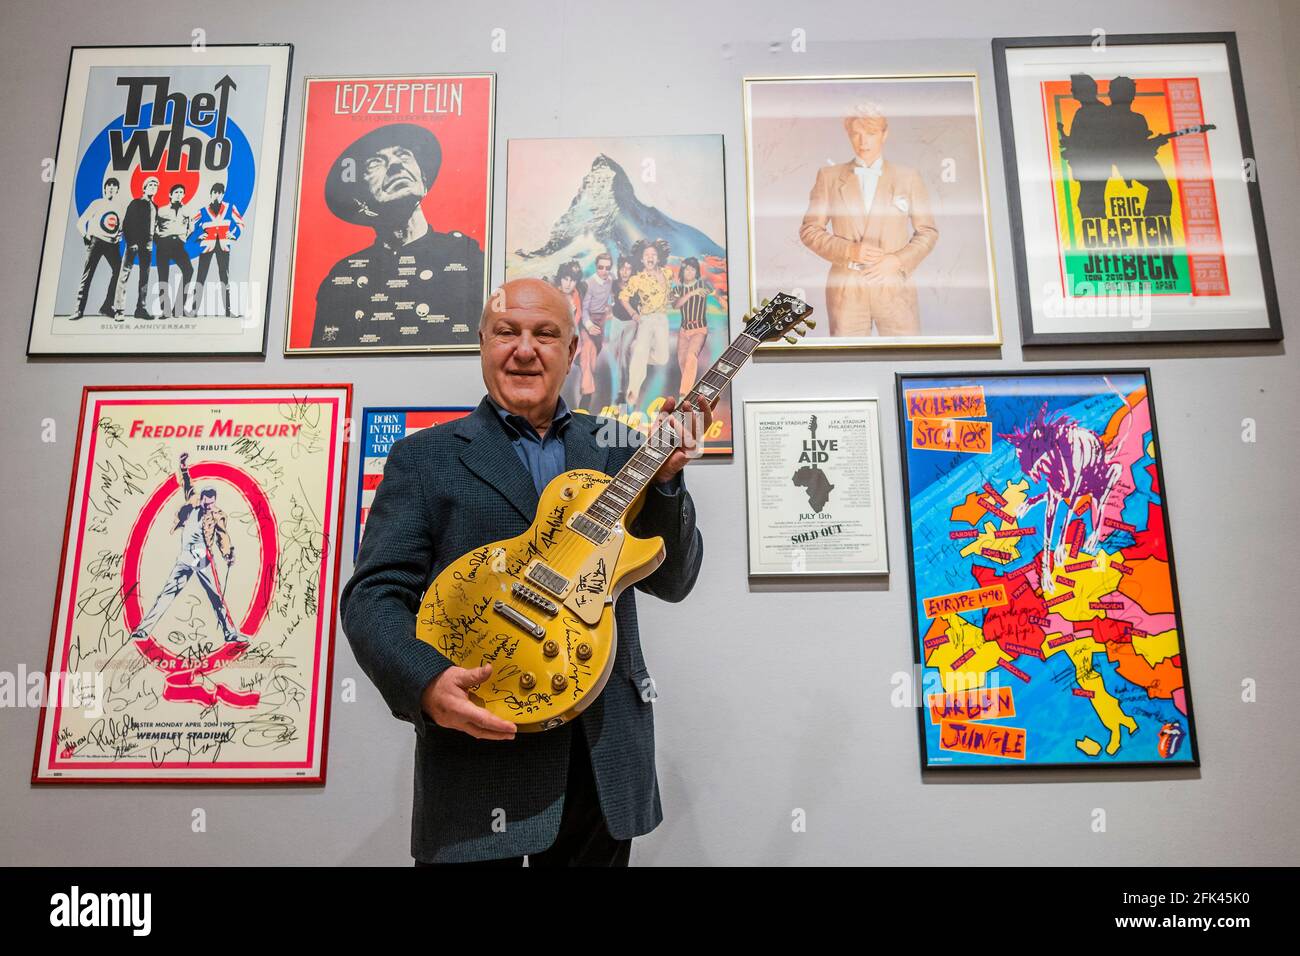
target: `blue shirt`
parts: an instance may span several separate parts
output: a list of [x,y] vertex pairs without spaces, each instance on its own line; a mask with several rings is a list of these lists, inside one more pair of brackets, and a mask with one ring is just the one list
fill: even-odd
[[525,417],[506,410],[489,397],[491,403],[505,426],[506,431],[521,462],[532,478],[539,496],[550,481],[565,471],[565,449],[562,434],[573,418],[562,397],[558,397],[551,426],[544,436],[539,436],[535,428]]
[[[532,424],[523,416],[507,411],[488,395],[489,401],[501,420],[519,459],[532,478],[539,495],[554,478],[566,470],[565,448],[562,434],[571,423],[573,415],[562,397],[558,397],[551,425],[544,436],[539,436]],[[659,493],[674,496],[679,493],[681,486],[680,473],[668,482],[652,482],[653,486]]]

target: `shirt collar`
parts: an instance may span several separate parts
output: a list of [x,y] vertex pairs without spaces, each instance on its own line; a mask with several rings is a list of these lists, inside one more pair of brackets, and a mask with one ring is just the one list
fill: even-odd
[[[527,436],[539,437],[535,428],[524,416],[509,412],[488,395],[488,401],[512,438]],[[558,396],[551,427],[547,432],[548,436],[553,434],[558,436],[563,426],[573,419],[572,413],[562,396]]]
[[872,171],[878,174],[882,171],[883,156],[878,156],[874,162],[868,165],[859,157],[854,157],[853,164],[858,169],[864,169]]

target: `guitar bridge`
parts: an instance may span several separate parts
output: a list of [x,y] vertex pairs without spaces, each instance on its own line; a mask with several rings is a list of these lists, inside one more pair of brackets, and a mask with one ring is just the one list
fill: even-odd
[[511,587],[512,594],[517,598],[542,611],[550,616],[555,616],[558,612],[558,606],[553,602],[520,582],[514,582]]
[[499,600],[494,602],[493,610],[512,623],[524,630],[533,637],[539,639],[545,637],[546,631],[544,627],[503,602]]

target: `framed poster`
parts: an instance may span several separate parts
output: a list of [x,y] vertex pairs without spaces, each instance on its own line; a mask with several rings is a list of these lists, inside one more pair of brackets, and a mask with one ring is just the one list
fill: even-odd
[[47,666],[49,694],[41,713],[32,776],[33,783],[324,783],[330,692],[351,385],[237,386],[88,387],[84,388]]
[[915,652],[923,690],[919,714],[922,768],[1199,765],[1160,450],[1148,370],[1092,370],[899,376],[897,382]]
[[884,510],[878,406],[876,399],[775,401],[745,401],[745,450],[750,576],[805,576],[886,574],[889,570]]
[[457,420],[473,411],[473,407],[366,407],[362,414],[362,451],[357,480],[357,502],[354,541],[354,561],[358,553],[369,509],[382,479],[387,458],[393,444],[397,441],[430,427]]
[[1026,345],[1227,340],[1280,340],[1282,330],[1234,33],[1070,37],[1023,37],[992,40],[1015,256],[1022,339]]
[[[605,415],[647,432],[665,397],[683,397],[730,344],[722,135],[679,135],[593,139],[519,139],[508,141],[506,280],[533,276],[553,283],[570,298],[578,324],[579,350],[563,395],[571,409]],[[703,445],[705,454],[730,454],[733,449],[731,391],[723,391]]]
[[871,76],[750,77],[744,80],[751,303],[790,290],[827,316],[825,322],[797,344],[764,344],[771,349],[912,346],[995,346],[1001,343],[977,76],[970,74]]
[[197,49],[190,46],[72,48],[27,354],[31,355],[263,354],[292,45],[212,45]]
[[285,354],[478,351],[477,327],[486,295],[491,219],[495,73],[364,77],[308,77],[305,83],[298,196]]

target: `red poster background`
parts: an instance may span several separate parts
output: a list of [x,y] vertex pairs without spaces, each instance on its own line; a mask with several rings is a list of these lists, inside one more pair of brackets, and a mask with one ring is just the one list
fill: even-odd
[[[318,287],[333,265],[341,258],[374,243],[374,230],[342,221],[327,208],[324,191],[327,174],[345,147],[374,128],[395,123],[413,123],[427,128],[438,138],[442,155],[439,173],[421,205],[432,228],[441,232],[460,231],[475,239],[489,256],[487,236],[493,109],[493,76],[414,75],[410,76],[310,78],[306,82],[297,214],[294,239],[288,349],[309,349],[311,343]],[[393,113],[340,115],[334,113],[336,92],[339,85],[365,83],[417,82],[463,84],[462,115]]]

